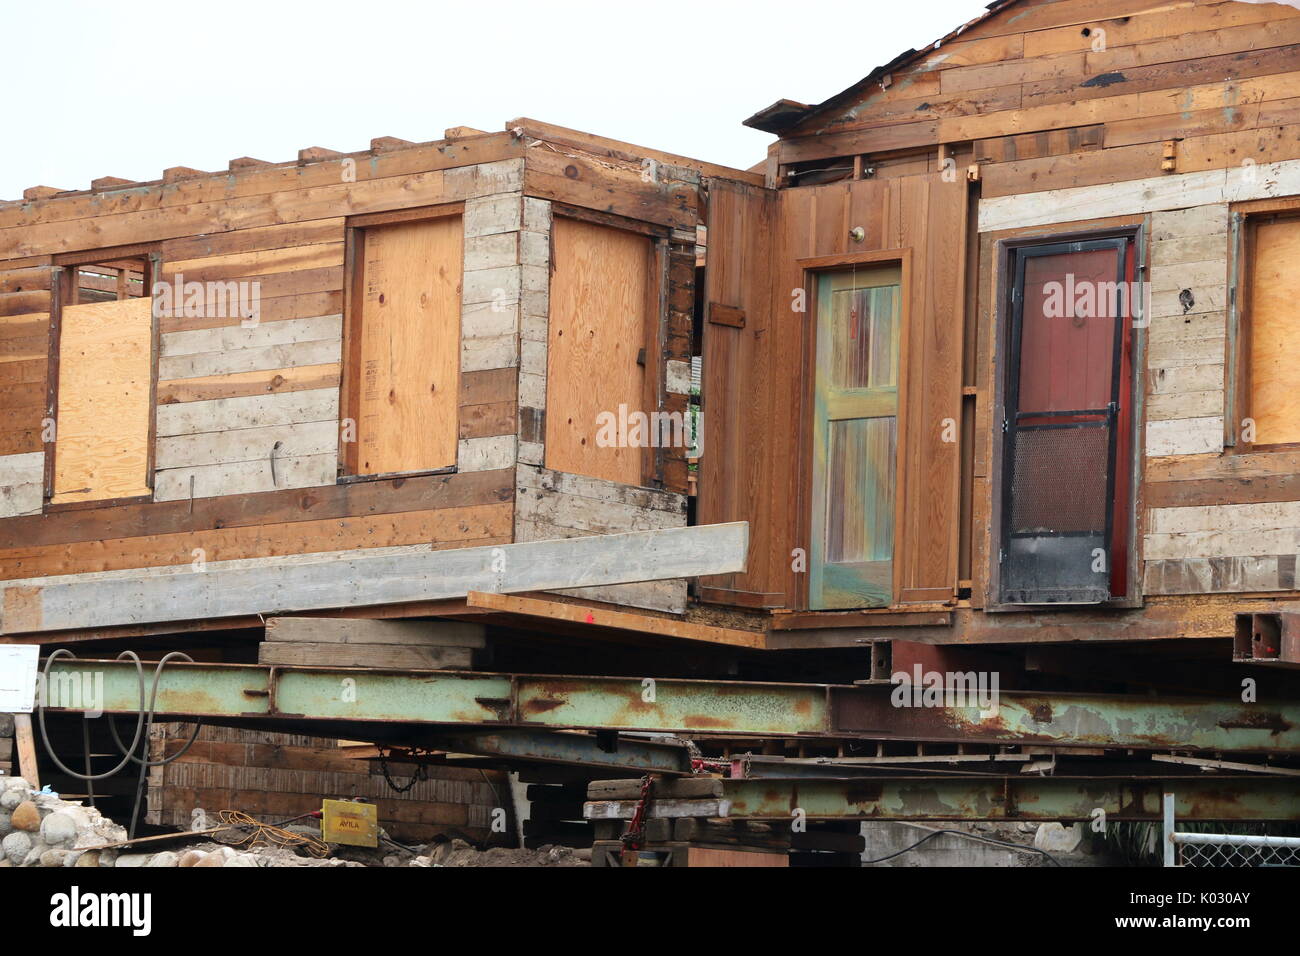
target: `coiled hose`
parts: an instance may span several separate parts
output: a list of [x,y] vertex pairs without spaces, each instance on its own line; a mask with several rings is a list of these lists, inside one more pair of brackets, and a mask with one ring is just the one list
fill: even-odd
[[[142,662],[138,655],[128,650],[119,654],[115,660],[133,660],[137,671],[140,704],[136,717],[136,728],[129,748],[123,743],[111,715],[108,724],[114,743],[124,755],[122,760],[110,770],[96,774],[91,773],[89,730],[83,720],[82,733],[86,773],[79,773],[66,766],[55,753],[49,741],[45,720],[45,692],[38,699],[37,718],[45,751],[56,767],[71,777],[87,782],[92,807],[94,803],[93,782],[114,776],[133,761],[140,767],[127,837],[133,840],[143,797],[147,769],[166,765],[182,757],[195,742],[202,726],[201,719],[196,719],[193,733],[176,754],[158,761],[149,761],[146,750],[143,757],[134,754],[143,737],[147,741],[155,719],[156,700],[160,678],[167,663],[175,659],[193,662],[192,658],[180,651],[169,652],[157,661],[146,710],[145,676]],[[60,648],[47,656],[42,673],[42,688],[48,687],[48,676],[52,663],[58,659],[77,659],[73,652]]]

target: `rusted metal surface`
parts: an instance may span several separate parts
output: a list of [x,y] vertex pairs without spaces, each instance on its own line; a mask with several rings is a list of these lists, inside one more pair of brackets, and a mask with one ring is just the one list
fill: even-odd
[[895,706],[885,688],[876,693],[862,693],[858,687],[833,693],[834,724],[842,733],[926,741],[972,741],[1118,747],[1145,749],[1224,750],[1269,753],[1294,753],[1300,742],[1300,707],[1290,703],[1246,704],[1232,698],[1161,698],[1113,695],[1018,692],[1000,691],[996,706],[985,710],[978,706]]
[[[157,712],[164,717],[211,716],[489,728],[534,728],[669,732],[715,736],[856,738],[1175,750],[1183,752],[1300,753],[1300,704],[1273,702],[1246,705],[1235,699],[1164,698],[1001,691],[992,709],[941,702],[934,706],[894,706],[895,687],[536,675],[221,664],[168,664],[159,681]],[[51,699],[51,706],[132,714],[141,706],[135,666],[125,662],[59,660],[52,667],[52,689],[99,687],[100,700]]]
[[1300,613],[1292,611],[1241,613],[1236,615],[1236,633],[1234,639],[1233,660],[1240,663],[1265,664],[1289,668],[1300,668]]
[[516,731],[467,733],[429,738],[424,745],[446,751],[519,760],[574,765],[595,768],[645,773],[690,774],[690,753],[684,744],[636,739],[611,734],[603,735],[520,730]]
[[982,779],[944,777],[936,778],[863,780],[722,780],[724,799],[730,802],[730,817],[791,820],[798,809],[809,819],[867,818],[878,820],[944,821],[982,820],[1093,821],[1101,809],[1107,821],[1160,820],[1162,793],[1174,792],[1177,818],[1192,820],[1300,820],[1300,781],[1237,777],[1130,780],[1123,781],[1065,777],[989,778]]

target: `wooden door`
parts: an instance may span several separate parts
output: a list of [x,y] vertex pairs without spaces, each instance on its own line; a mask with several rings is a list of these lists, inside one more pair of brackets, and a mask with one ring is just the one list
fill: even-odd
[[812,543],[809,566],[811,608],[820,609],[888,606],[892,602],[898,431],[898,378],[902,307],[901,268],[895,264],[820,275],[817,284],[817,341],[815,378]]

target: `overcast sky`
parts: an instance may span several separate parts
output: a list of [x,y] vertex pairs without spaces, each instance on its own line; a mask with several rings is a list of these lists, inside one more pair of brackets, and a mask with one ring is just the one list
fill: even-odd
[[576,0],[460,2],[226,0],[202,4],[187,2],[78,3],[53,0],[0,0],[0,31],[5,37],[0,74],[9,108],[0,178],[0,199],[14,199],[33,184],[81,190],[101,175],[150,181],[171,165],[223,171],[231,158],[249,156],[275,162],[295,159],[298,148],[316,145],[346,151],[366,149],[372,137],[390,135],[418,142],[437,139],[452,125],[499,131],[509,119],[524,116],[745,169],[763,158],[771,136],[740,126],[741,120],[781,97],[818,103],[909,48],[929,43],[983,11],[981,0],[843,1],[833,0],[646,2]]

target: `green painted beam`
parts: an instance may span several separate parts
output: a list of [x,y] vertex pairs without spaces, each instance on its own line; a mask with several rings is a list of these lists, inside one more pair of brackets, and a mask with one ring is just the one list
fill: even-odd
[[512,731],[467,733],[433,737],[421,742],[422,746],[453,752],[528,761],[569,765],[602,770],[618,769],[642,774],[651,773],[690,774],[690,756],[685,744],[632,738],[621,736],[604,743],[594,734],[565,733],[551,731],[510,730]]
[[[1174,793],[1177,819],[1204,821],[1229,820],[1300,821],[1300,781],[1293,778],[1235,777],[1126,780],[1038,776],[1004,777],[935,777],[872,779],[812,779],[796,780],[742,779],[717,781],[716,795],[700,800],[661,801],[657,811],[652,801],[650,815],[688,816],[705,815],[744,819],[790,821],[798,819],[865,819],[887,821],[1082,821],[1086,822],[1157,821],[1162,818],[1162,793]],[[587,819],[629,819],[636,810],[637,800],[592,800],[583,808]]]
[[1056,777],[964,778],[958,777],[861,780],[722,780],[723,797],[730,802],[730,817],[790,820],[797,808],[808,818],[835,819],[859,818],[924,821],[991,820],[1094,821],[1102,810],[1106,821],[1160,821],[1162,793],[1174,792],[1177,820],[1300,820],[1300,779],[1253,777],[1219,778],[1183,777],[1166,780],[1127,780]]
[[[555,728],[755,736],[801,736],[1156,749],[1209,752],[1300,753],[1300,705],[1292,703],[1244,704],[1233,700],[1002,692],[991,714],[973,706],[893,706],[893,687],[727,682],[691,680],[522,675],[348,668],[176,663],[167,665],[159,684],[157,712],[167,718],[190,716],[261,717],[483,728]],[[58,660],[51,669],[50,706],[131,714],[141,706],[135,665],[125,662]]]

